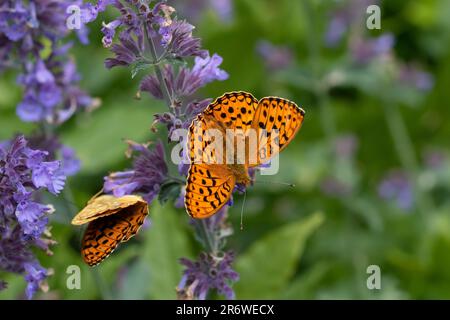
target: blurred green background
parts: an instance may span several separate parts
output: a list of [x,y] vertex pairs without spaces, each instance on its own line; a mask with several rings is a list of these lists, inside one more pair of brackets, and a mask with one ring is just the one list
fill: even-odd
[[[379,59],[358,65],[352,62],[348,32],[337,46],[329,47],[324,39],[332,14],[351,6],[351,1],[234,0],[231,17],[224,20],[210,5],[194,15],[187,9],[192,1],[187,1],[177,13],[196,25],[195,34],[202,38],[204,48],[223,56],[223,68],[231,75],[228,80],[211,84],[201,91],[201,96],[214,98],[228,91],[245,90],[259,98],[269,95],[281,96],[294,101],[306,110],[306,118],[300,133],[280,157],[280,172],[275,176],[263,176],[260,180],[296,183],[295,189],[271,183],[257,184],[248,190],[244,212],[245,230],[240,232],[239,224],[242,196],[236,195],[230,215],[235,232],[226,245],[237,252],[235,267],[240,274],[240,281],[234,286],[237,298],[304,299],[439,299],[450,298],[450,107],[450,2],[446,0],[390,0],[381,2],[381,30],[365,30],[365,20],[352,26],[353,33],[365,39],[375,38],[388,32],[395,36],[395,45],[388,59]],[[168,204],[162,206],[155,201],[150,208],[151,225],[94,270],[83,264],[79,252],[82,230],[70,225],[71,218],[101,186],[104,175],[131,165],[124,155],[124,138],[145,142],[166,135],[163,128],[156,135],[149,130],[155,113],[164,110],[164,105],[144,94],[141,100],[135,100],[138,83],[126,69],[105,70],[102,62],[110,53],[101,46],[100,23],[110,19],[105,15],[91,26],[90,45],[76,45],[73,52],[83,78],[81,86],[102,101],[102,106],[90,114],[80,114],[60,128],[61,141],[75,149],[82,162],[82,172],[69,179],[68,184],[74,196],[73,203],[65,204],[58,199],[48,199],[58,209],[52,217],[53,237],[58,242],[51,257],[38,254],[42,265],[55,271],[49,279],[49,292],[36,294],[40,299],[159,299],[176,297],[175,288],[181,277],[180,257],[194,258],[200,249],[188,224],[188,214]],[[19,121],[14,109],[21,95],[12,72],[0,78],[0,140],[9,139],[16,132],[31,133],[35,127]],[[428,71],[434,79],[431,90],[422,90],[395,77],[400,64],[417,65]],[[267,58],[257,53],[262,40],[289,48],[294,60],[285,68],[275,69],[267,66]],[[10,288],[0,292],[0,299],[22,298],[26,282],[19,276],[5,275]],[[69,290],[66,286],[66,267],[79,264],[82,273],[81,290]],[[378,265],[381,270],[381,290],[369,290],[366,285],[368,265]],[[382,192],[394,193],[390,201]]]

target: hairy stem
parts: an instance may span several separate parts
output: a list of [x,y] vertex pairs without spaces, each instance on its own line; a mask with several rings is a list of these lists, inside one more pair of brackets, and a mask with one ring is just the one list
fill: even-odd
[[158,81],[160,84],[164,99],[170,108],[173,109],[174,107],[172,99],[165,80],[161,69],[158,63],[156,63],[159,59],[158,57],[153,39],[149,35],[147,28],[147,26],[144,27],[145,35],[146,39],[147,37],[149,49],[153,59],[154,63],[154,67],[155,71]]
[[[204,219],[196,221],[198,233],[199,237],[202,239],[207,251],[212,254],[216,254],[218,245],[215,240],[215,238]],[[169,108],[174,109],[174,104],[166,83],[161,69],[159,65],[155,64],[154,66],[156,75],[161,87],[163,94],[164,99],[166,102]],[[155,47],[154,41],[149,35],[147,28],[148,27],[144,27],[145,35],[148,41],[149,49],[153,59],[155,62],[159,60]]]

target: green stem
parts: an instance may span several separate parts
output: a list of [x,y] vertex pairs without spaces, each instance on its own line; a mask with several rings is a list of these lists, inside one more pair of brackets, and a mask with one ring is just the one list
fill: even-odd
[[99,272],[98,269],[92,269],[92,274],[97,287],[103,300],[111,300],[113,299],[113,295],[111,291],[108,287],[106,283]]
[[170,108],[174,109],[174,103],[173,105],[172,99],[159,64],[155,64],[159,59],[158,57],[153,39],[149,36],[148,32],[147,27],[144,28],[145,32],[145,36],[147,39],[150,52],[155,63],[154,66],[155,71],[158,81],[160,84],[164,99]]
[[202,220],[197,221],[198,227],[199,225],[200,236],[204,239],[204,243],[207,251],[213,254],[217,253],[216,252],[216,246],[213,240],[210,230],[209,230],[205,220],[201,219]]
[[411,138],[410,137],[407,128],[397,105],[384,101],[384,112],[389,131],[392,138],[397,155],[403,167],[409,175],[413,183],[414,192],[420,214],[424,217],[427,212],[433,211],[434,206],[431,199],[427,193],[422,191],[418,182],[419,167]]
[[302,2],[305,15],[307,19],[306,23],[307,29],[307,41],[310,63],[312,70],[312,77],[314,92],[313,92],[316,98],[319,110],[322,128],[331,148],[336,133],[336,129],[333,111],[329,103],[328,89],[322,82],[322,77],[320,68],[321,62],[320,48],[317,36],[316,13],[310,1],[311,0],[304,0]]
[[323,92],[320,91],[316,94],[319,108],[322,128],[331,148],[333,146],[336,133],[336,127],[335,122],[334,115],[330,106],[329,101],[329,97],[328,93],[325,89]]

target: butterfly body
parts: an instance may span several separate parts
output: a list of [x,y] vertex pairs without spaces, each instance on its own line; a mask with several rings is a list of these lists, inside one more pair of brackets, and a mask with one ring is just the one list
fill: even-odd
[[268,161],[285,148],[300,129],[305,112],[294,103],[285,99],[274,97],[268,97],[258,100],[248,93],[244,92],[231,92],[219,97],[194,119],[189,129],[188,147],[191,163],[187,180],[185,200],[185,204],[188,214],[195,218],[207,218],[215,213],[228,202],[237,183],[247,186],[252,183],[248,172],[249,168],[258,166]]

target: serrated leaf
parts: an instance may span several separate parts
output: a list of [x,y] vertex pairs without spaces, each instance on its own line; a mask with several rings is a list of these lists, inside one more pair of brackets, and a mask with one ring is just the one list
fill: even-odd
[[299,221],[282,227],[272,232],[255,243],[243,254],[238,257],[235,267],[240,276],[240,281],[236,283],[235,288],[237,299],[268,299],[279,295],[281,291],[291,279],[295,271],[297,265],[302,255],[306,241],[309,237],[324,221],[324,215],[319,212]]
[[138,60],[131,65],[131,76],[133,80],[139,72],[154,66],[154,64],[147,61],[142,60]]

